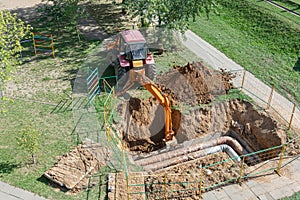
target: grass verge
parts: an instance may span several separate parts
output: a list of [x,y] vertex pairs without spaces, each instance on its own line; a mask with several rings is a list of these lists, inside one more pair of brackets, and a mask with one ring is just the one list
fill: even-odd
[[220,6],[219,15],[212,15],[208,21],[204,15],[191,24],[191,30],[217,48],[253,74],[258,78],[269,85],[274,85],[281,93],[299,103],[300,101],[300,83],[299,48],[300,33],[299,19],[290,19],[278,14],[279,10],[273,11],[278,8],[270,5],[265,5],[265,2],[248,1],[223,1]]

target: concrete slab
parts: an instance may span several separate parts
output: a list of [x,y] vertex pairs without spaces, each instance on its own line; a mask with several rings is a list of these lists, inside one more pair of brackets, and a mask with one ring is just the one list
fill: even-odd
[[257,195],[255,196],[259,196],[264,194],[268,192],[262,187],[260,187],[262,186],[258,184],[256,185],[251,188],[249,188],[252,192],[253,193]]
[[243,199],[244,200],[256,200],[257,198],[257,196],[249,190],[245,190],[245,191],[242,192],[242,191],[235,193],[231,194],[230,197],[233,200]]
[[202,196],[203,200],[215,200],[219,198],[215,195],[215,191],[211,191],[204,193]]
[[8,184],[0,181],[0,199],[3,200],[46,200],[46,199],[28,191],[18,188],[11,186]]
[[274,188],[274,189],[279,188],[286,187],[284,186],[289,185],[295,182],[295,180],[290,179],[284,176],[279,177],[278,175],[278,177],[271,180],[271,183]]
[[217,190],[216,189],[215,194],[218,200],[219,199],[220,200],[231,199],[228,195],[223,188]]
[[280,199],[287,196],[291,196],[294,192],[289,186],[285,186],[287,187],[278,188],[271,191],[270,190],[270,195],[275,199]]
[[266,194],[263,194],[257,197],[257,199],[262,200],[276,200],[268,193],[264,193]]
[[243,190],[243,187],[245,187],[245,186],[241,186],[237,184],[231,184],[233,185],[229,185],[225,187],[223,187],[223,189],[227,194],[228,195],[232,194],[233,193],[238,192]]
[[0,191],[0,199],[3,200],[19,200],[21,199],[15,196],[11,196],[11,195]]
[[256,197],[256,196],[250,189],[246,184],[238,185],[240,184],[233,184],[235,185],[230,185],[223,188],[229,197],[234,200],[235,199],[240,199],[241,197],[246,200],[258,199]]
[[295,182],[289,185],[290,189],[291,187],[294,192],[295,194],[295,192],[299,192],[300,190],[300,179],[299,182]]
[[257,186],[258,182],[254,179],[250,179],[252,180],[248,180],[241,183],[243,184],[250,188]]
[[24,189],[15,188],[15,190],[13,190],[13,194],[18,196],[18,198],[26,200],[28,199],[29,200],[29,199],[32,200],[38,200],[38,199],[40,200],[45,199],[41,197],[28,191],[22,190]]
[[300,173],[294,173],[293,175],[293,179],[297,181],[298,180],[300,180]]
[[6,183],[2,182],[0,182],[0,191],[7,193],[11,193],[14,189],[15,188]]

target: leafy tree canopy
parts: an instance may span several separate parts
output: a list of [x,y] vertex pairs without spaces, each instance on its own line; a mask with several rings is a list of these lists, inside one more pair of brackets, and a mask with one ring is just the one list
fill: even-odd
[[[19,63],[20,63],[19,54],[22,49],[21,42],[22,38],[29,32],[31,26],[26,26],[22,21],[8,11],[0,10],[0,92],[3,88],[6,81],[11,78],[11,74]],[[0,97],[1,99],[1,94]]]
[[126,11],[134,18],[139,16],[140,23],[142,27],[148,26],[154,22],[159,26],[164,27],[171,28],[183,31],[188,28],[189,21],[196,18],[202,12],[206,13],[208,18],[211,11],[216,11],[217,0],[137,0],[123,0],[123,5]]

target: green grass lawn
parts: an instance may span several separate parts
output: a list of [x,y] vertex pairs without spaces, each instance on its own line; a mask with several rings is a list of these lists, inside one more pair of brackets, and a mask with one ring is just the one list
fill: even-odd
[[[24,63],[17,68],[12,80],[7,83],[5,94],[13,101],[0,101],[0,108],[4,108],[5,114],[0,112],[0,180],[40,195],[49,199],[86,199],[88,194],[93,199],[98,199],[100,186],[89,192],[84,191],[78,194],[69,195],[57,188],[52,186],[51,182],[42,176],[44,172],[54,165],[57,160],[57,156],[61,156],[67,153],[77,145],[77,140],[76,135],[72,132],[74,128],[73,111],[59,112],[53,112],[56,105],[61,101],[72,102],[72,84],[77,74],[88,53],[100,43],[96,41],[89,42],[82,39],[79,41],[76,32],[61,30],[59,32],[52,30],[48,24],[40,25],[37,21],[37,25],[33,22],[34,31],[49,33],[54,33],[55,43],[55,59],[48,56],[42,56],[34,57],[32,53],[24,54]],[[17,143],[16,138],[21,129],[28,125],[37,130],[41,135],[41,140],[39,149],[37,153],[37,165],[31,165],[31,155],[22,150]],[[100,197],[104,198],[105,194]]]
[[[105,187],[95,187],[91,190],[81,192],[77,194],[69,195],[51,186],[50,182],[41,175],[54,164],[57,156],[60,156],[68,152],[77,145],[77,138],[72,132],[74,126],[73,113],[69,111],[56,113],[51,112],[61,100],[67,100],[72,94],[72,82],[76,77],[77,72],[84,63],[85,59],[90,52],[98,47],[99,41],[89,42],[84,40],[78,41],[77,33],[72,33],[62,30],[61,34],[54,28],[50,26],[38,27],[36,31],[54,32],[56,53],[56,58],[47,57],[43,58],[39,57],[23,64],[17,69],[13,81],[8,84],[8,95],[13,97],[14,101],[8,101],[0,102],[0,106],[4,106],[6,114],[0,114],[0,180],[35,193],[50,199],[90,199],[99,199],[105,198]],[[223,10],[219,16],[211,16],[210,21],[200,18],[192,24],[191,29],[206,40],[218,48],[230,57],[260,78],[270,84],[277,84],[279,89],[288,91],[299,102],[300,73],[292,69],[298,56],[288,51],[284,54],[275,47],[273,49],[274,42],[268,42],[256,36],[255,32],[247,32],[247,27],[241,28],[229,14],[230,10]],[[38,165],[30,165],[30,156],[19,147],[16,140],[17,134],[25,125],[30,125],[41,133],[41,143],[38,153]],[[159,73],[165,72],[173,65],[184,65],[188,61],[200,61],[192,53],[180,50],[176,52],[167,52],[162,56],[155,56]],[[104,181],[96,177],[93,181],[100,182]],[[291,25],[299,30],[296,22]],[[106,6],[101,4],[98,9],[102,9]]]
[[289,0],[292,2],[297,3],[295,4],[300,4],[300,0]]
[[300,54],[299,50],[300,48],[300,18],[290,19],[278,14],[279,11],[274,12],[275,6],[267,5],[263,1],[259,2],[255,1],[245,1],[245,4],[236,3],[240,11],[234,10],[234,4],[225,8],[225,3],[220,6],[219,15],[212,15],[208,21],[204,15],[191,24],[191,30],[210,43],[260,79],[269,85],[274,84],[277,90],[286,96],[299,103],[300,101],[300,66],[298,58]]
[[[53,188],[48,186],[48,182],[41,176],[45,171],[54,164],[56,157],[68,152],[71,148],[75,146],[75,139],[71,134],[73,126],[72,117],[72,113],[70,112],[59,114],[50,114],[50,113],[54,107],[44,104],[16,100],[13,102],[5,102],[7,113],[0,116],[0,129],[1,133],[0,142],[0,155],[1,153],[0,164],[1,168],[0,173],[1,180],[13,185],[33,192],[51,199],[63,199],[65,195],[61,192],[53,192]],[[35,166],[30,164],[30,155],[17,146],[16,137],[18,132],[25,125],[30,125],[38,130],[41,134],[41,141],[39,150],[37,154],[38,158],[38,164]]]

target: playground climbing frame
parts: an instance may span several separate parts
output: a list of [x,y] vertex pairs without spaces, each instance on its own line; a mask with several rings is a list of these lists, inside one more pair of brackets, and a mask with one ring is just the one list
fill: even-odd
[[45,55],[50,55],[54,58],[55,57],[54,50],[54,43],[52,34],[46,34],[36,33],[32,33],[33,43],[34,49],[34,53],[36,56],[40,54]]

